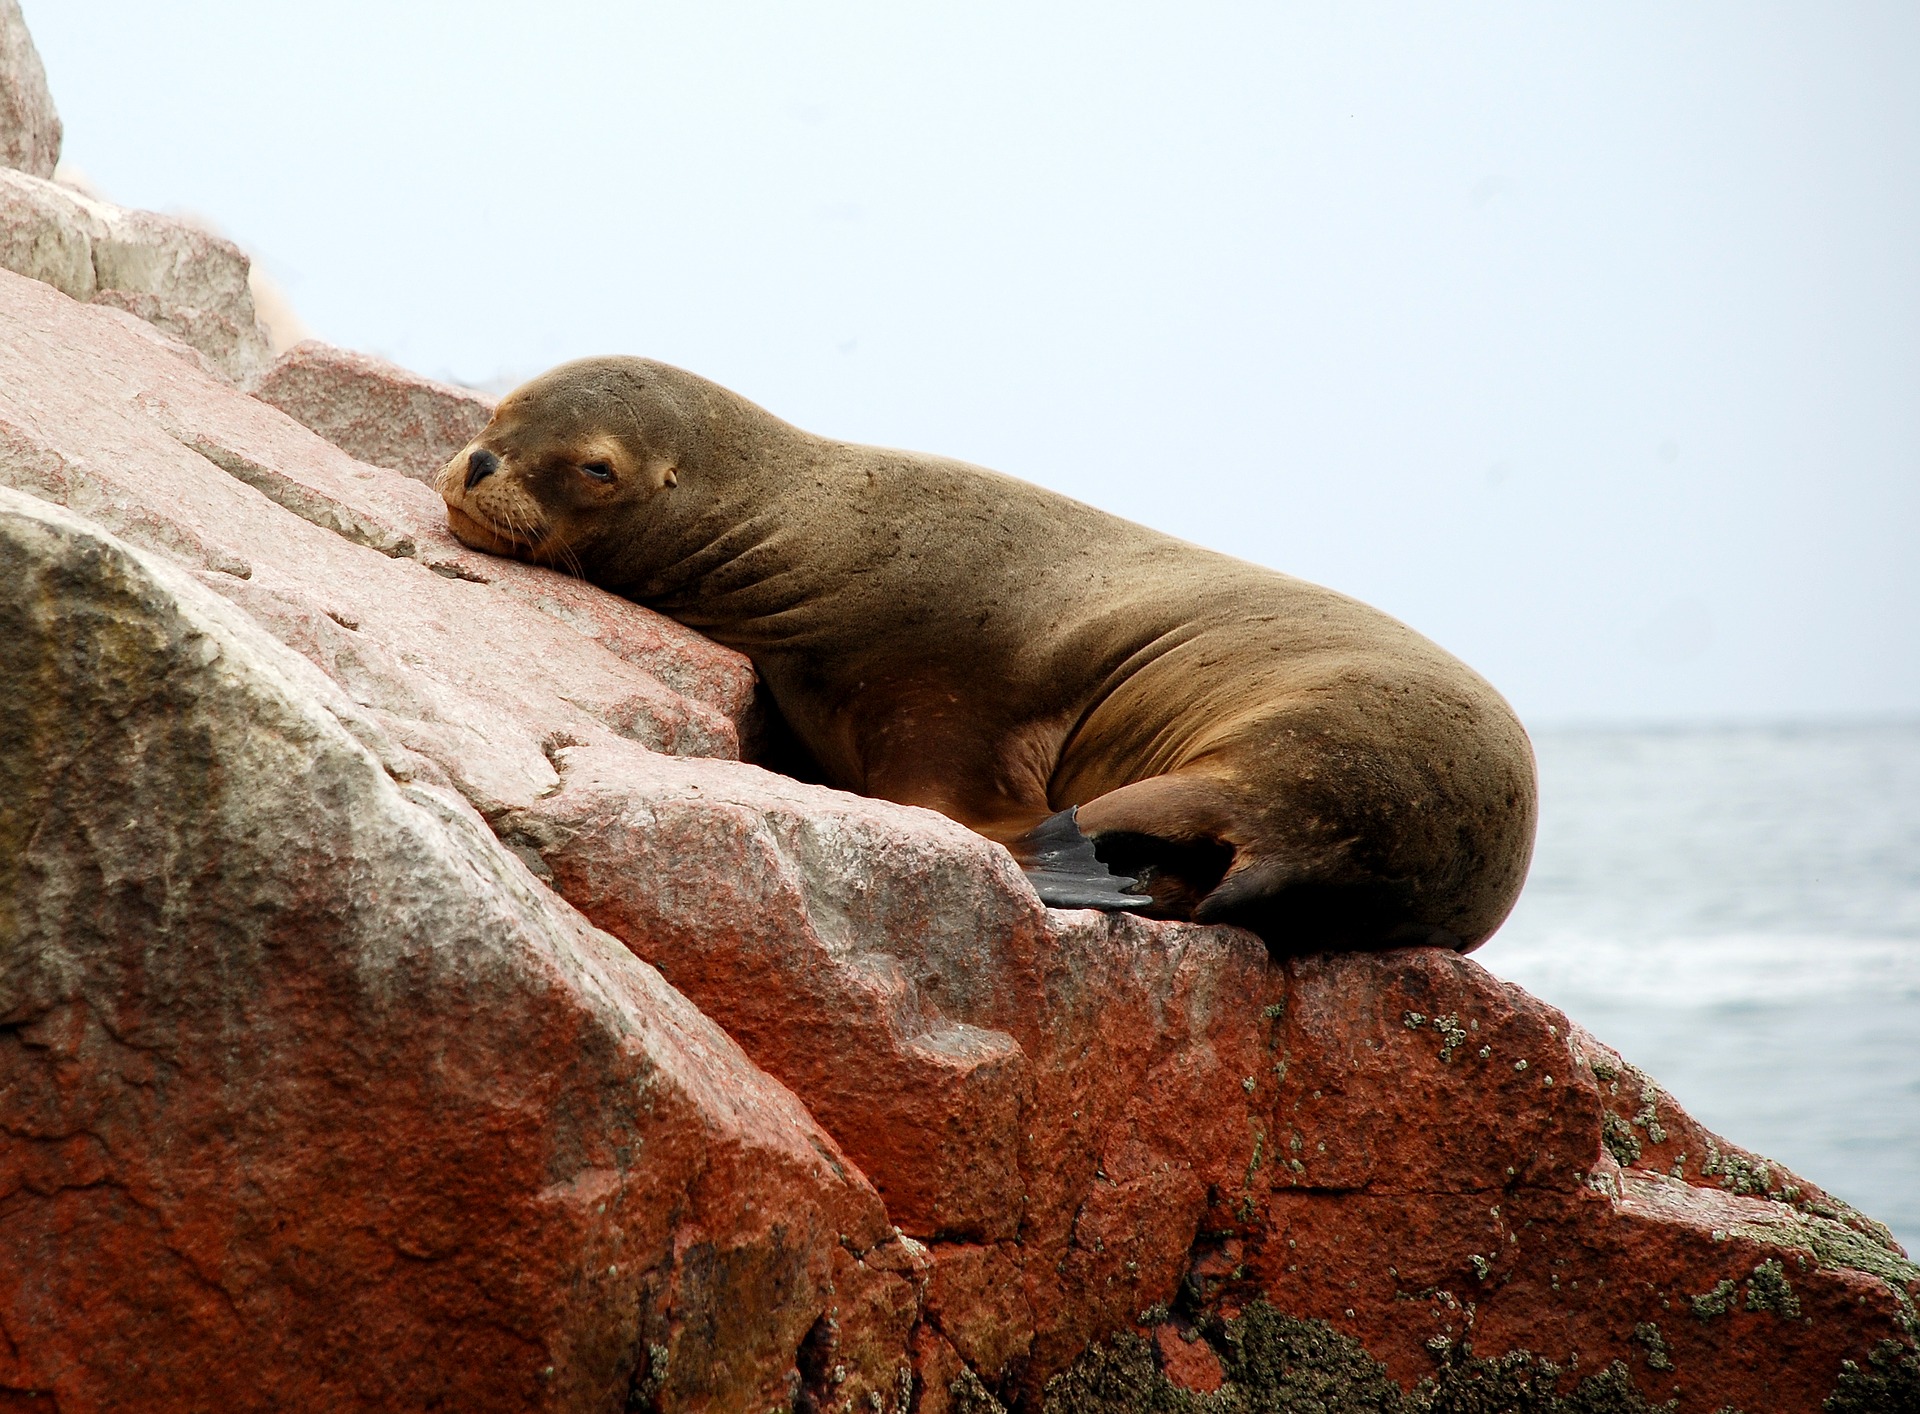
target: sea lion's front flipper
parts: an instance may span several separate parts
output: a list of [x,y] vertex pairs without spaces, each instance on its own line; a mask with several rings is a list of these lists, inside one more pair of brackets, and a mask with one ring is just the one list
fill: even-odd
[[1153,906],[1152,897],[1127,891],[1138,884],[1138,879],[1111,871],[1096,855],[1092,841],[1077,827],[1074,809],[1057,812],[1012,843],[1011,849],[1043,903],[1057,908],[1091,908],[1109,911],[1137,911]]

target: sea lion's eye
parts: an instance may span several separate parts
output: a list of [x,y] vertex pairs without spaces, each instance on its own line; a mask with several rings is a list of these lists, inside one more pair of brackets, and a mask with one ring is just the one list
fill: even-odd
[[604,462],[591,462],[580,465],[580,470],[593,479],[603,482],[610,482],[613,478],[613,473],[609,464]]

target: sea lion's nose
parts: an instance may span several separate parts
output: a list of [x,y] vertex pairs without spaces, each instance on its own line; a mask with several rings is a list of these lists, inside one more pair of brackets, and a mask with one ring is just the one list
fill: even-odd
[[487,477],[499,470],[500,460],[496,454],[484,449],[475,449],[468,458],[468,469],[465,479],[465,488],[470,490]]

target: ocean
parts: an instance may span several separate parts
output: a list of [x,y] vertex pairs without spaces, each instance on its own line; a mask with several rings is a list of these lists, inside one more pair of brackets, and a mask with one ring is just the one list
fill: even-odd
[[1882,725],[1550,730],[1534,733],[1541,774],[1541,826],[1531,874],[1511,919],[1474,957],[1490,970],[1555,1004],[1659,1080],[1685,1109],[1722,1136],[1779,1162],[1890,1226],[1910,1253],[1920,1250],[1920,723]]

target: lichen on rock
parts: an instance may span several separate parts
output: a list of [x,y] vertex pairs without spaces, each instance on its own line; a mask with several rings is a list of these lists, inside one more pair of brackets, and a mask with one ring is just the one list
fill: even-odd
[[1869,1353],[1865,1367],[1850,1359],[1844,1362],[1833,1394],[1821,1405],[1825,1414],[1920,1414],[1920,1348],[1888,1340]]
[[1180,1388],[1165,1377],[1148,1342],[1128,1334],[1093,1348],[1047,1386],[1043,1414],[1253,1414],[1282,1409],[1314,1414],[1673,1414],[1676,1402],[1650,1403],[1635,1386],[1626,1366],[1617,1362],[1585,1378],[1523,1350],[1492,1359],[1477,1357],[1468,1346],[1434,1342],[1434,1372],[1405,1390],[1360,1345],[1323,1322],[1298,1320],[1258,1301],[1236,1318],[1204,1321],[1200,1327],[1225,1368],[1226,1380],[1218,1389],[1202,1392]]
[[1725,1314],[1733,1308],[1737,1291],[1736,1283],[1730,1279],[1723,1278],[1708,1292],[1690,1297],[1690,1307],[1696,1318],[1705,1321]]
[[1754,1269],[1747,1282],[1744,1308],[1750,1311],[1766,1311],[1783,1318],[1798,1317],[1801,1313],[1801,1306],[1786,1277],[1783,1264],[1776,1258],[1769,1258]]

